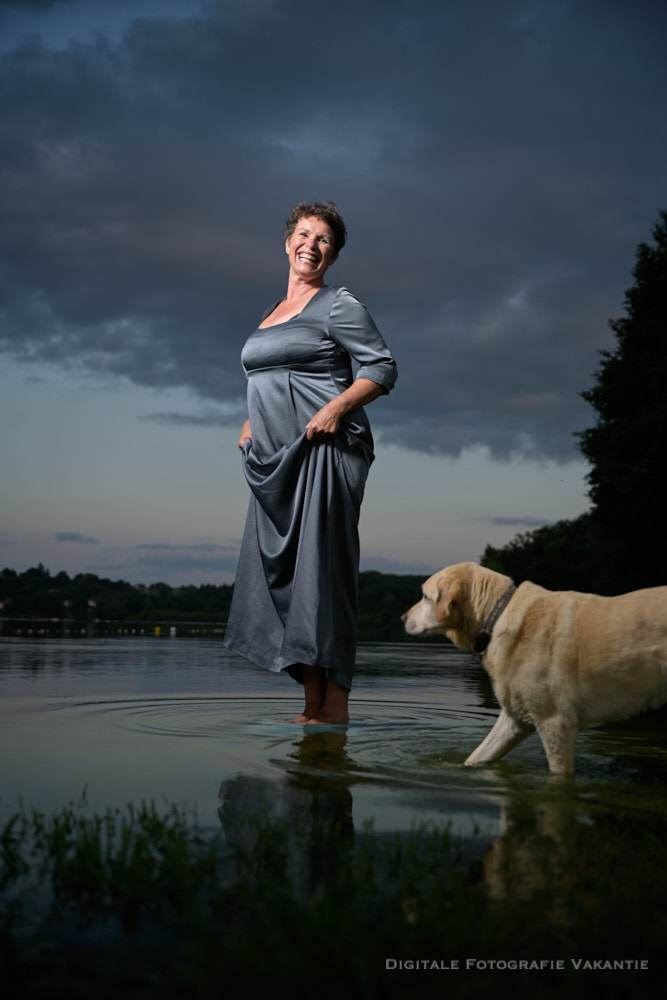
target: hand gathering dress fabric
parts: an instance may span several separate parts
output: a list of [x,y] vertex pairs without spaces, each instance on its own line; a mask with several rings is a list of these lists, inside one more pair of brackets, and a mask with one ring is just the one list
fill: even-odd
[[354,409],[343,418],[338,432],[328,441],[307,440],[305,427],[314,414],[353,383],[352,361],[359,365],[356,377],[371,379],[388,392],[396,380],[396,365],[366,308],[344,287],[322,286],[295,318],[254,331],[246,342],[241,358],[248,382],[248,408],[252,438],[243,444],[243,468],[251,493],[224,645],[260,666],[276,672],[285,669],[298,681],[302,663],[325,668],[327,679],[351,689],[357,637],[357,599],[359,552],[358,521],[367,475],[373,459],[373,440],[364,408]]

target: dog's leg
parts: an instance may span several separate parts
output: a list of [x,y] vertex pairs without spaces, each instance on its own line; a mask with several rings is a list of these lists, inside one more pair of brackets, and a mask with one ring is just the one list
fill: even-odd
[[465,765],[477,765],[500,759],[534,731],[534,727],[527,724],[520,723],[511,717],[503,707],[492,729],[483,741],[465,761]]
[[555,774],[570,774],[574,772],[575,746],[578,728],[575,724],[568,722],[561,717],[556,716],[541,722],[538,730],[546,753],[550,771]]

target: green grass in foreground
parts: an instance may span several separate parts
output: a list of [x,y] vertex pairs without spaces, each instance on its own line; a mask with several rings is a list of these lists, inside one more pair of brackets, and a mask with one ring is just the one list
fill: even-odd
[[[570,959],[645,958],[653,972],[660,963],[667,922],[664,915],[664,822],[646,825],[646,818],[597,826],[576,825],[556,839],[540,831],[527,814],[515,824],[513,835],[500,837],[483,858],[466,863],[446,828],[422,828],[405,835],[379,835],[368,829],[356,834],[334,823],[318,825],[315,817],[304,816],[301,832],[250,818],[234,843],[199,829],[194,818],[174,808],[161,815],[149,804],[97,817],[71,807],[51,817],[22,809],[0,833],[0,963],[4,995],[13,998],[117,998],[259,996],[280,986],[310,990],[324,1000],[335,997],[476,996],[485,988],[497,990],[509,978],[513,992],[569,997],[602,984],[608,998],[647,986],[649,972],[575,972]],[[506,960],[564,959],[563,971],[523,972],[464,969],[466,958]],[[460,971],[387,971],[387,959],[460,961]]]

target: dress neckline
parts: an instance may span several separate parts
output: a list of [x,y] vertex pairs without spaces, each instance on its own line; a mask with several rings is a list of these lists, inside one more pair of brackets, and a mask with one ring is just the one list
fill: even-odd
[[[329,286],[323,285],[314,294],[304,305],[300,312],[291,317],[286,320],[263,326],[261,324],[258,326],[258,330],[266,330],[285,325],[300,317],[303,313],[318,296],[322,290]],[[271,314],[284,299],[281,298],[276,302],[266,318],[268,318]]]

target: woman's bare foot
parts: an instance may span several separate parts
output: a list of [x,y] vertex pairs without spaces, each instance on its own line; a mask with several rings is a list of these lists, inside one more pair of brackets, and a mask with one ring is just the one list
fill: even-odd
[[305,694],[305,704],[304,711],[293,720],[289,720],[291,724],[302,725],[346,725],[349,721],[348,703],[349,691],[333,681],[327,682],[324,669],[314,666],[303,665],[302,669]]
[[349,722],[349,716],[346,718],[321,717],[305,720],[302,724],[304,725],[311,726],[316,726],[320,725],[324,726],[329,725],[347,725]]
[[305,724],[317,716],[322,709],[326,698],[327,684],[324,670],[318,667],[309,665],[302,665],[302,673],[305,696],[305,706],[303,712],[293,720],[289,720],[291,724]]
[[348,707],[349,691],[341,686],[334,682],[329,682],[326,686],[326,695],[320,710],[310,718],[305,720],[303,724],[308,725],[345,725],[349,723],[349,714]]

